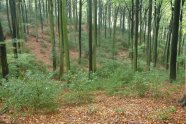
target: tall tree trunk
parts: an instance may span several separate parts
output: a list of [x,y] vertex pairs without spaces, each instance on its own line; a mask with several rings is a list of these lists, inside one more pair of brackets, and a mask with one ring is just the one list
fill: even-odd
[[[183,98],[178,102],[180,103],[182,107],[186,106],[186,76],[185,79],[185,90]],[[183,49],[185,50],[183,51],[185,56],[186,56],[186,43],[183,47],[185,47]],[[185,64],[185,75],[186,73],[186,60],[184,64]]]
[[77,32],[78,30],[78,7],[76,6],[78,3],[78,2],[79,1],[75,0],[75,7],[76,5],[75,10],[76,9],[75,13],[76,17],[75,20],[76,24],[76,28],[75,28]]
[[38,9],[37,0],[35,0],[35,30],[36,38],[36,42],[38,42],[38,13],[37,15]]
[[125,18],[126,14],[125,16],[126,12],[126,8],[123,9],[123,13],[122,16],[123,14],[122,19],[123,17],[122,22],[123,20],[122,25],[122,31],[124,34],[125,30]]
[[0,57],[2,68],[2,74],[3,78],[7,78],[7,76],[9,72],[7,60],[6,50],[6,46],[4,40],[4,36],[2,27],[1,23],[1,19],[0,21]]
[[62,0],[62,20],[63,18],[62,24],[63,30],[62,28],[63,35],[64,45],[65,55],[65,59],[66,71],[69,71],[70,69],[70,64],[69,49],[68,41],[67,26],[67,20],[66,5],[66,0]]
[[56,46],[55,37],[54,28],[54,24],[53,9],[53,4],[52,0],[47,1],[49,2],[49,16],[50,30],[51,39],[52,47],[52,53],[53,67],[53,71],[55,71],[57,66],[56,61]]
[[133,64],[133,59],[134,45],[134,0],[132,0],[132,7],[131,14],[132,12],[131,19],[131,47],[132,51],[131,49],[131,54],[132,58],[131,56],[132,60],[131,58]]
[[139,12],[139,0],[136,0],[136,4],[135,15],[135,35],[134,50],[134,71],[137,71],[137,64],[138,50],[138,33],[139,21],[139,17],[138,19],[139,15],[138,12],[139,14],[138,10]]
[[104,19],[105,23],[104,21],[105,25],[105,39],[107,35],[107,5],[105,5],[105,10],[104,14],[105,14]]
[[93,72],[96,72],[96,54],[97,40],[97,0],[94,0],[94,34],[93,32],[94,36],[93,49]]
[[[180,25],[179,34],[179,38],[178,45],[179,43],[178,48],[178,56],[182,55],[181,54],[182,41],[183,37],[183,14],[184,4],[185,0],[182,0],[182,3],[180,17]],[[179,62],[177,68],[179,68],[179,67],[182,63]]]
[[[24,35],[29,34],[28,23],[28,13],[27,6],[25,0],[23,0],[22,7],[23,5],[22,10],[23,12],[24,10],[24,28],[26,29],[24,29],[26,34]],[[26,41],[26,36],[25,39]]]
[[6,7],[7,17],[9,29],[11,34],[12,34],[12,29],[10,20],[9,9],[9,5],[8,0],[6,0]]
[[166,49],[167,47],[166,52],[167,50],[166,55],[166,67],[167,71],[169,68],[169,64],[170,52],[170,48],[172,33],[172,28],[173,18],[173,14],[172,16],[169,27],[169,31],[167,35],[167,44]]
[[80,0],[79,3],[79,62],[81,65],[81,62],[82,50],[81,45],[82,47],[81,38],[81,30],[82,16],[82,0]]
[[148,22],[148,32],[147,47],[147,68],[149,72],[150,70],[151,56],[151,28],[152,14],[152,0],[149,0],[149,7]]
[[42,11],[41,0],[39,0],[39,10],[40,18],[41,30],[43,33],[43,22]]
[[46,3],[46,10],[45,14],[47,15],[45,15],[47,19],[48,17],[48,0],[46,0],[45,5]]
[[129,10],[128,13],[128,46],[132,45],[131,44],[131,10]]
[[155,34],[154,49],[154,67],[156,67],[157,61],[158,52],[157,54],[158,50],[158,44],[159,30],[159,25],[161,17],[160,8],[161,10],[162,2],[164,1],[160,1],[155,8],[156,10],[156,16],[155,20],[156,18],[155,22],[156,21],[155,25],[156,23],[155,28]]
[[63,76],[64,72],[64,45],[63,36],[62,21],[63,21],[62,14],[62,0],[59,0],[59,11],[58,9],[59,13],[58,11],[59,15],[59,31],[58,29],[59,33],[59,46],[60,54],[59,67],[60,65],[59,70],[59,76],[60,74],[59,78],[61,78]]
[[16,41],[17,35],[17,30],[16,28],[17,26],[16,27],[17,23],[16,8],[16,4],[14,0],[9,0],[10,10],[11,14],[12,26],[12,33],[13,47],[14,57],[17,58],[18,58],[17,43],[16,44],[17,39]]
[[113,30],[113,44],[112,48],[113,46],[112,51],[112,55],[113,61],[115,58],[116,49],[115,46],[115,41],[116,43],[115,39],[116,35],[115,37],[116,33],[116,29],[117,19],[119,8],[120,7],[116,7],[115,10],[115,14],[113,15],[115,15],[114,19]]
[[71,4],[71,0],[68,0],[69,3],[67,5],[69,4],[68,9],[69,17],[70,21],[72,17]]
[[98,45],[100,48],[101,44],[101,34],[102,20],[102,2],[103,1],[99,0],[99,14],[97,15],[99,15],[98,28]]
[[89,28],[88,27],[89,31],[89,79],[91,75],[91,74],[93,70],[92,66],[93,68],[93,65],[92,56],[93,58],[92,53],[92,0],[88,0],[89,16],[88,14],[89,20],[88,18],[89,24],[88,22]]
[[112,0],[109,0],[108,7],[108,19],[109,23],[108,21],[109,25],[109,29],[110,33],[109,31],[110,34],[110,38],[112,34],[111,23],[112,9]]
[[142,42],[142,26],[143,28],[142,21],[143,21],[142,18],[142,14],[143,4],[143,0],[140,0],[140,18],[139,16],[140,24],[140,45]]
[[[146,41],[146,37],[147,25],[147,18],[148,17],[144,16],[144,37],[143,35],[144,39],[144,44],[146,45],[147,44]],[[145,9],[145,11],[144,15],[146,15],[148,11],[148,9]]]
[[180,12],[181,0],[175,0],[174,7],[174,11],[173,26],[173,31],[171,45],[171,51],[170,66],[170,81],[176,80],[176,69],[177,53],[177,48],[178,38],[179,22]]
[[28,18],[28,8],[26,4],[25,0],[23,0],[25,13],[25,21],[26,33],[29,34],[29,30],[28,23],[29,23]]

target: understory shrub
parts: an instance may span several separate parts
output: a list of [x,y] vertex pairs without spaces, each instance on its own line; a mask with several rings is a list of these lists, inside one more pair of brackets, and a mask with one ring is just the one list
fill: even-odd
[[[166,74],[166,71],[162,70],[158,70],[152,69],[151,72],[147,72],[142,70],[139,72],[134,72],[132,68],[133,67],[127,66],[129,64],[121,63],[123,64],[118,64],[111,66],[104,66],[102,70],[98,71],[98,75],[100,75],[105,78],[102,82],[104,84],[103,87],[109,94],[117,94],[131,96],[138,96],[143,97],[148,95],[155,97],[163,95],[163,93],[161,93],[161,89],[163,88],[163,81],[164,81],[168,78]],[[104,71],[105,68],[105,73],[103,73]]]
[[41,73],[42,74],[36,74],[32,72],[28,71],[25,75],[24,79],[15,78],[11,78],[10,77],[8,81],[4,80],[1,80],[2,85],[0,87],[0,99],[2,100],[4,107],[5,108],[13,112],[13,113],[26,112],[33,112],[37,110],[46,111],[54,111],[57,107],[60,94],[62,91],[62,85],[55,81],[50,80],[47,76]]
[[[123,62],[113,60],[105,59],[107,60],[102,60],[102,63],[104,63],[101,68],[98,69],[96,73],[92,74],[91,79],[88,78],[88,73],[80,69],[72,69],[69,73],[65,74],[64,79],[69,81],[66,84],[66,88],[67,86],[70,91],[74,91],[78,92],[81,91],[85,92],[96,91],[107,91],[109,94],[114,95],[136,96],[143,97],[148,96],[157,98],[162,96],[165,93],[161,91],[164,86],[163,82],[168,78],[166,72],[167,71],[153,69],[149,72],[145,71],[142,69],[138,72],[134,72],[133,68],[127,65],[131,64],[127,61]],[[139,65],[143,65],[144,62],[139,62],[143,64]]]
[[46,67],[44,65],[37,62],[36,63],[35,57],[31,54],[25,53],[19,54],[19,56],[16,60],[13,56],[13,54],[8,54],[8,60],[10,72],[9,76],[10,75],[11,77],[15,77],[24,78],[26,72],[29,70],[37,72],[46,72]]

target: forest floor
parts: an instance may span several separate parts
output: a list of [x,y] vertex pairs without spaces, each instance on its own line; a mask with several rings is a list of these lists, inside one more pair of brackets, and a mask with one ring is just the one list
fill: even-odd
[[[155,124],[155,123],[159,124],[163,123],[182,124],[186,124],[186,109],[180,107],[176,102],[177,98],[181,97],[181,91],[177,94],[175,94],[169,98],[165,100],[154,100],[150,98],[134,98],[114,96],[109,96],[102,92],[97,92],[93,94],[95,97],[93,103],[89,104],[69,106],[65,105],[61,105],[57,112],[45,114],[41,113],[37,113],[31,116],[19,117],[16,123],[21,124],[63,124],[67,123],[74,124],[106,124],[104,123],[113,124]],[[6,122],[10,122],[10,116],[4,115],[0,116],[0,120],[1,119]]]
[[[186,124],[186,108],[182,108],[177,102],[182,96],[184,91],[184,85],[179,91],[175,93],[170,95],[166,98],[161,99],[155,99],[148,97],[143,98],[133,97],[116,96],[106,95],[106,93],[102,91],[98,91],[91,94],[95,97],[92,103],[88,104],[78,105],[65,105],[61,104],[57,111],[53,113],[36,113],[32,115],[17,117],[16,124],[64,124],[68,123],[73,124],[106,124],[104,123],[113,124],[159,124],[163,123],[182,124]],[[47,66],[49,71],[53,70],[52,69],[51,52],[51,44],[48,42],[42,43],[41,37],[37,43],[35,37],[29,36],[26,45],[30,50],[30,52],[34,54],[37,60],[40,61]],[[12,118],[9,114],[0,115],[0,124],[7,123],[11,123]],[[78,60],[78,53],[75,49],[70,51],[70,56],[74,59]],[[122,51],[118,53],[118,57],[124,57],[128,56],[127,51]],[[167,83],[167,88],[175,86]]]

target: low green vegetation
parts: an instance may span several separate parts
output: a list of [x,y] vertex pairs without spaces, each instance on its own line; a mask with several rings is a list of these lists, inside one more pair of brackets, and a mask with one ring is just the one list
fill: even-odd
[[45,66],[43,64],[39,64],[32,55],[28,53],[23,53],[25,54],[20,54],[18,59],[14,59],[10,54],[8,55],[9,65],[11,72],[8,80],[1,80],[0,93],[0,99],[4,106],[2,110],[12,111],[14,113],[26,112],[47,111],[55,111],[60,104],[69,105],[74,105],[87,104],[93,102],[94,98],[93,91],[105,91],[110,95],[129,96],[133,96],[159,98],[165,97],[171,92],[175,92],[177,89],[163,90],[165,87],[164,81],[168,78],[165,70],[152,70],[150,73],[143,71],[143,62],[140,62],[141,68],[140,72],[134,72],[130,66],[128,61],[123,62],[106,59],[101,60],[103,66],[100,67],[97,72],[93,74],[91,80],[87,77],[88,73],[81,69],[77,64],[72,65],[72,69],[63,77],[62,81],[57,81],[53,79],[52,80],[54,73],[48,73]]
[[62,85],[58,82],[50,79],[50,74],[47,74],[45,68],[44,70],[44,66],[39,65],[35,60],[33,56],[25,53],[26,54],[20,54],[19,58],[17,59],[11,59],[13,55],[9,55],[9,66],[12,73],[10,73],[9,78],[8,80],[3,79],[0,83],[1,83],[0,90],[0,99],[4,106],[3,109],[4,110],[12,111],[13,113],[26,112],[33,112],[37,110],[52,111],[56,109],[58,104],[58,97],[62,90]]

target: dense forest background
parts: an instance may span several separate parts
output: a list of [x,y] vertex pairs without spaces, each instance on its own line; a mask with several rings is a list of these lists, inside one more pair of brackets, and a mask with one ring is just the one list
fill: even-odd
[[[186,113],[184,106],[186,105],[186,81],[185,77],[186,55],[186,12],[185,0],[80,0],[0,0],[0,73],[0,114],[0,122],[14,123],[58,123],[62,122],[73,123],[99,123],[131,123],[136,120],[136,123],[186,123],[185,117]],[[68,119],[67,114],[74,116],[74,119]],[[47,117],[49,121],[45,121]]]

